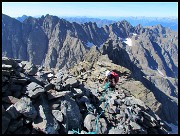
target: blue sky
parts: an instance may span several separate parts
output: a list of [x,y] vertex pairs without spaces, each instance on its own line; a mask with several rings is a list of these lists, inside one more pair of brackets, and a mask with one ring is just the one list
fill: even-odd
[[44,15],[48,14],[58,16],[77,16],[96,17],[106,17],[110,16],[114,17],[123,16],[136,16],[157,17],[178,17],[178,2],[2,2],[2,13],[8,15],[12,17],[18,17],[24,15],[35,16]]

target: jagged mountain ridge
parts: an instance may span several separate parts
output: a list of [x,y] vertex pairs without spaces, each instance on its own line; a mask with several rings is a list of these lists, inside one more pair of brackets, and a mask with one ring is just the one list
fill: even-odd
[[[167,95],[172,96],[177,104],[178,89],[177,88],[178,60],[177,56],[178,52],[178,37],[177,32],[172,31],[159,25],[152,28],[144,28],[140,25],[133,27],[131,24],[124,20],[104,27],[99,28],[96,24],[91,22],[83,24],[71,23],[63,19],[57,18],[59,17],[47,15],[40,18],[35,18],[29,17],[22,23],[5,15],[2,15],[2,56],[7,56],[13,58],[18,58],[24,60],[28,60],[33,63],[39,65],[43,63],[47,68],[55,68],[59,69],[64,67],[68,68],[85,59],[86,54],[95,54],[89,52],[89,48],[86,46],[90,43],[94,44],[98,47],[102,47],[101,52],[104,54],[108,54],[109,58],[115,63],[132,69],[134,76],[143,82],[143,75],[149,81],[155,84],[157,88]],[[130,37],[134,46],[131,47],[124,43],[124,38]],[[167,121],[177,120],[172,114],[172,113],[165,113]],[[173,109],[178,107],[170,105],[167,107],[173,107]],[[159,73],[164,74],[162,78]],[[173,112],[177,114],[177,109]],[[90,56],[89,59],[94,58]],[[151,87],[151,84],[147,85]],[[158,98],[160,101],[161,97]]]
[[[165,27],[168,27],[172,29],[173,30],[177,31],[178,29],[178,19],[175,17],[164,17],[160,18],[156,17],[108,17],[108,19],[98,18],[81,17],[69,17],[63,16],[65,17],[60,16],[59,18],[63,18],[68,21],[72,23],[72,22],[76,22],[77,23],[82,24],[86,22],[96,22],[96,23],[99,27],[103,27],[103,26],[111,24],[124,19],[131,23],[133,26],[137,26],[139,24],[143,25],[145,27],[150,26],[154,26],[160,24],[161,24]],[[21,16],[23,17],[17,17],[16,19],[22,22],[27,18],[29,17],[25,15]]]

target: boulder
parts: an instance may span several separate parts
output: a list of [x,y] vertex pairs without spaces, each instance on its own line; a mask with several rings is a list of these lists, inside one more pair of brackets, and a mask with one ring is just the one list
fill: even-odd
[[48,90],[53,89],[53,84],[49,83],[50,84],[46,84],[44,87],[45,91],[50,91]]
[[74,77],[70,78],[67,78],[69,79],[65,80],[64,84],[63,82],[65,88],[68,89],[70,89],[70,87],[75,88],[79,86],[79,81]]
[[58,92],[54,90],[51,90],[47,91],[48,96],[48,100],[49,100],[57,98],[62,97],[71,93],[71,91],[66,91]]
[[62,122],[63,120],[63,115],[61,111],[57,110],[52,110],[52,113],[54,117],[55,117],[57,121]]
[[29,118],[33,118],[32,119],[36,118],[37,114],[37,112],[34,106],[33,106],[31,101],[30,98],[24,97],[22,97],[19,101],[14,104],[15,109],[20,113]]
[[60,108],[63,114],[66,121],[68,131],[69,130],[74,129],[78,129],[80,127],[82,119],[82,115],[81,114],[78,106],[74,99],[73,99],[69,96],[68,95],[64,97],[59,98],[61,99],[61,104]]
[[9,114],[7,113],[3,115],[2,118],[2,133],[3,135],[6,131],[8,127],[11,120],[11,118]]
[[57,121],[52,114],[51,109],[49,107],[47,99],[45,95],[43,93],[40,97],[39,101],[38,102],[38,116],[34,119],[32,124],[33,128],[46,134],[57,134],[57,132],[60,128],[60,127]]
[[116,128],[112,127],[109,131],[108,134],[124,134],[124,131],[122,127],[122,129],[118,129],[116,126]]
[[21,115],[16,109],[13,104],[6,109],[7,113],[9,113],[9,115],[10,115],[12,119],[16,119]]
[[20,62],[23,63],[21,64],[26,66],[22,69],[24,69],[26,74],[34,76],[37,72],[38,69],[36,65],[35,65],[30,62],[24,61]]
[[34,82],[32,82],[26,86],[25,91],[26,89],[25,95],[26,93],[29,97],[33,98],[36,98],[38,96],[42,93],[45,92],[45,89],[40,85]]
[[97,134],[105,134],[107,131],[107,124],[104,118],[99,118],[98,120],[98,124],[96,123],[97,117],[93,116],[95,115],[89,114],[85,117],[84,122],[84,127],[86,127],[89,132],[96,132],[96,126],[98,129],[97,130]]
[[5,57],[2,57],[2,64],[6,65],[10,65],[14,68],[16,68],[20,65],[17,64],[19,63],[17,62],[13,59]]
[[133,130],[141,130],[142,128],[140,125],[135,122],[130,121],[130,124]]
[[13,133],[15,134],[30,134],[30,129],[25,126],[21,127],[17,130]]
[[2,102],[4,102],[12,104],[16,103],[19,99],[16,98],[12,96],[6,96],[8,97],[3,97],[2,100]]
[[7,131],[12,132],[13,132],[18,129],[18,128],[23,126],[23,118],[19,119],[21,120],[15,120],[11,121],[10,125],[9,126]]

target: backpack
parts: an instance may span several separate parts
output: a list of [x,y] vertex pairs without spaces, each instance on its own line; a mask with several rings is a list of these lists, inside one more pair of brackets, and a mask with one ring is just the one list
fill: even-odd
[[113,71],[111,73],[115,78],[116,84],[119,80],[119,75]]

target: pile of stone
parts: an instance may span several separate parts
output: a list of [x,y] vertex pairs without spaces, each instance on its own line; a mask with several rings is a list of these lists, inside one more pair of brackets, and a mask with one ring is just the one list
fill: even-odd
[[[55,73],[51,70],[48,71],[41,67],[36,66],[29,62],[3,57],[2,60],[2,134],[70,134],[75,133],[79,129],[81,134],[87,134],[85,133],[95,132],[98,134],[137,134],[141,133],[146,134],[150,133],[154,134],[165,133],[169,130],[168,126],[141,101],[133,97],[125,90],[108,91],[107,93],[102,89],[98,89],[94,95],[94,93],[92,88],[86,85],[70,72],[65,70],[61,70]],[[89,70],[89,75],[85,78],[87,80],[91,73]],[[106,93],[103,98],[103,93]],[[85,73],[86,71],[81,71]]]

